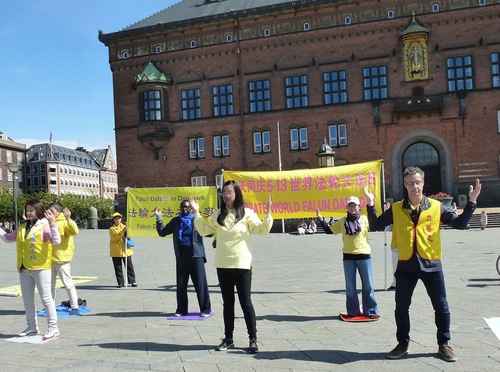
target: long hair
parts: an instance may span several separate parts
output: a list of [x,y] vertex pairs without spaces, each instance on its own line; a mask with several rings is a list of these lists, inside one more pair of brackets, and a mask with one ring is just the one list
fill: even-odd
[[45,217],[45,213],[46,209],[44,205],[40,200],[36,199],[31,199],[27,201],[25,205],[25,211],[26,213],[26,208],[28,205],[34,208],[38,219],[41,219]]
[[[235,222],[239,221],[244,217],[245,213],[243,197],[239,184],[233,180],[229,180],[224,183],[223,188],[229,185],[233,186],[235,194],[235,198],[233,207],[236,213],[236,217]],[[223,226],[224,221],[228,214],[228,208],[225,202],[223,197],[222,199],[220,209],[220,214],[217,219],[219,225]]]

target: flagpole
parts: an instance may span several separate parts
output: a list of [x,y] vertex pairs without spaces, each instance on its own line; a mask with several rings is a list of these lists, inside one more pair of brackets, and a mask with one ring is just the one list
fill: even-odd
[[[384,289],[387,288],[387,257],[387,228],[385,228],[384,231]],[[382,214],[384,211],[385,203],[386,203],[385,182],[385,174],[384,163],[382,160],[382,196],[383,200],[382,209]],[[391,266],[392,268],[392,263]]]
[[[281,148],[280,139],[280,124],[278,119],[277,124],[277,128],[278,142],[278,146],[279,168],[280,173],[282,170]],[[282,221],[282,233],[285,233],[285,223],[283,218]]]
[[50,133],[50,154],[49,158],[52,158],[53,151],[52,144],[52,130]]

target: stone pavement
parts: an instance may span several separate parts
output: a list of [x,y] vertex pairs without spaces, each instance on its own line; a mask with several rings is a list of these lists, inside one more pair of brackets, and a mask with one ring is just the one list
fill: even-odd
[[[77,251],[72,267],[73,276],[97,276],[98,280],[77,285],[79,297],[87,300],[91,312],[79,318],[59,318],[60,339],[41,345],[5,341],[24,329],[26,325],[21,297],[0,297],[0,370],[5,371],[125,371],[130,370],[227,372],[330,371],[500,371],[500,342],[482,317],[500,317],[500,277],[495,270],[495,261],[500,252],[498,229],[461,231],[443,230],[445,275],[452,318],[452,345],[458,356],[457,363],[448,363],[438,358],[432,306],[421,283],[417,286],[410,311],[412,323],[410,355],[399,360],[386,360],[386,355],[396,344],[393,314],[395,293],[384,290],[390,282],[390,256],[386,254],[384,233],[371,233],[374,279],[381,320],[362,324],[338,321],[338,313],[345,310],[345,299],[340,236],[325,235],[301,236],[278,234],[253,238],[254,250],[253,302],[256,310],[260,353],[250,356],[243,351],[248,345],[245,324],[238,304],[235,336],[236,348],[225,352],[213,351],[223,333],[222,306],[213,263],[214,251],[211,247],[211,239],[206,239],[208,256],[207,271],[215,316],[202,321],[180,321],[166,319],[175,309],[175,263],[171,239],[166,238],[134,239],[136,244],[134,260],[139,288],[117,289],[112,264],[108,254],[108,230],[83,230],[76,239]],[[18,284],[18,276],[15,270],[15,246],[0,242],[0,288]],[[195,292],[190,288],[190,310],[197,310]],[[59,289],[57,303],[67,300],[65,289]],[[46,331],[46,318],[39,318],[40,332]]]

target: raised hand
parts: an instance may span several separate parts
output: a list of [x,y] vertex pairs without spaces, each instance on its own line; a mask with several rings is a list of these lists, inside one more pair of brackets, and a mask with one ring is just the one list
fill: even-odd
[[374,204],[374,200],[375,198],[372,192],[369,190],[367,185],[366,184],[363,186],[363,190],[367,200],[369,206],[373,206]]
[[319,208],[317,211],[316,209],[316,214],[318,219],[320,220],[318,221],[323,221],[323,218],[321,214],[320,213]]
[[198,213],[199,211],[199,205],[197,201],[193,196],[189,197],[189,200],[193,213]]
[[71,211],[69,210],[70,209],[64,208],[62,212],[63,212],[63,214],[67,220],[70,220],[71,216]]
[[154,213],[156,214],[154,215],[161,216],[161,211],[160,207],[155,207]]
[[476,184],[474,189],[473,185],[470,185],[469,190],[469,198],[470,202],[475,203],[477,202],[477,198],[479,195],[480,194],[482,185],[481,184],[479,179],[476,179]]
[[271,215],[271,211],[272,201],[273,199],[271,194],[268,195],[267,208],[267,214]]
[[45,212],[45,216],[51,225],[55,224],[55,217],[50,209],[47,209]]

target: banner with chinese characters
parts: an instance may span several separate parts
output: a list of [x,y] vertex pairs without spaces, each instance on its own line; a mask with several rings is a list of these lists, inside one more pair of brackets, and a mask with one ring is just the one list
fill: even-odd
[[246,207],[253,209],[262,218],[266,212],[267,199],[269,194],[273,195],[272,214],[273,218],[277,219],[314,217],[318,209],[324,217],[343,217],[346,213],[346,201],[351,195],[360,198],[361,207],[365,214],[367,201],[362,188],[365,183],[375,196],[375,204],[381,212],[382,195],[381,172],[382,160],[369,162],[324,168],[283,171],[261,171],[255,172],[223,171],[224,181],[233,180],[238,182],[242,191]]
[[206,186],[204,187],[172,187],[150,188],[129,188],[127,194],[127,235],[130,237],[158,237],[156,230],[156,223],[155,208],[159,207],[161,210],[164,224],[167,224],[171,219],[179,214],[179,209],[181,201],[193,196],[199,203],[202,216],[208,218],[218,207],[218,198],[217,189],[213,186]]

